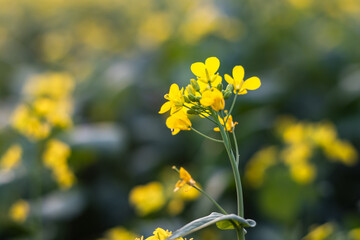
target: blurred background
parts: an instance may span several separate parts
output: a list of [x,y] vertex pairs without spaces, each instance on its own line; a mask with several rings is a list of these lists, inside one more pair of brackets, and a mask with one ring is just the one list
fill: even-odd
[[[230,74],[235,65],[245,66],[245,77],[258,76],[263,83],[260,89],[240,97],[233,112],[240,151],[241,171],[244,183],[245,217],[256,220],[258,225],[247,233],[247,240],[285,240],[360,239],[360,165],[357,160],[360,147],[360,0],[332,0],[322,1],[300,0],[224,0],[144,0],[131,2],[123,0],[51,0],[0,0],[0,239],[86,239],[128,240],[143,235],[147,238],[158,226],[173,231],[190,221],[216,210],[206,199],[191,191],[171,193],[179,175],[171,169],[172,165],[185,167],[197,182],[229,212],[236,212],[235,188],[228,159],[222,146],[204,139],[192,132],[182,132],[175,136],[165,126],[165,116],[157,114],[172,82],[184,87],[193,76],[190,70],[191,64],[215,55],[221,62],[219,74]],[[234,232],[210,227],[192,236],[196,239],[217,240],[235,238]],[[211,123],[193,119],[195,127],[214,136]]]

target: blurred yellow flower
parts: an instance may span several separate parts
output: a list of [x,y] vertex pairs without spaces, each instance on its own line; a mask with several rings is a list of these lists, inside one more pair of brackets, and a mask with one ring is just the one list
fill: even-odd
[[266,170],[277,163],[277,157],[278,151],[276,147],[275,146],[271,146],[260,150],[251,158],[246,166],[245,171],[245,183],[249,185],[254,188],[260,187],[263,184]]
[[350,240],[360,240],[360,228],[356,228],[354,229],[353,229],[348,233],[349,239]]
[[[165,230],[161,228],[157,228],[153,233],[153,236],[151,236],[145,239],[146,240],[165,240],[172,235],[172,232],[171,232],[167,230]],[[185,239],[181,237],[176,239],[177,240],[186,240],[186,237]],[[188,240],[193,240],[192,238]],[[143,238],[142,236],[141,239]]]
[[49,168],[52,172],[54,178],[57,182],[61,188],[65,190],[69,188],[75,183],[76,179],[75,175],[73,173],[70,169],[67,163],[67,159],[69,158],[71,152],[70,147],[66,144],[56,139],[52,139],[48,141],[48,142],[45,150],[43,154],[43,162],[45,166]]
[[18,166],[21,160],[22,153],[22,149],[20,145],[16,144],[15,144],[11,146],[10,147],[1,158],[0,161],[0,169],[7,171],[11,170],[17,166]]
[[137,236],[137,235],[130,231],[129,231],[123,227],[116,227],[107,231],[106,236],[106,240],[134,240]]
[[130,192],[129,197],[130,204],[134,206],[136,211],[138,215],[144,216],[157,211],[161,209],[164,205],[166,201],[163,185],[158,182],[151,182],[149,184],[134,187]]
[[[227,115],[224,118],[224,119],[219,116],[219,120],[222,125],[224,125],[224,121],[226,120],[227,117],[227,120],[225,127],[225,130],[231,132],[232,134],[233,130],[238,123],[239,122],[233,122],[233,119],[231,115],[228,118]],[[217,127],[213,129],[215,130],[214,131],[220,132],[219,131],[221,130]],[[227,114],[227,110],[226,112],[225,110],[225,114]]]
[[170,200],[168,204],[167,205],[167,212],[172,216],[174,216],[180,214],[184,209],[185,205],[184,200],[183,200],[178,197],[173,198],[175,199]]
[[164,103],[161,108],[159,112],[161,114],[162,114],[170,110],[170,113],[171,115],[179,111],[183,108],[184,103],[183,88],[180,90],[178,85],[176,84],[172,84],[170,87],[169,93],[164,96],[165,99],[169,101],[168,102]]
[[179,111],[174,114],[168,117],[166,121],[166,124],[169,129],[171,129],[172,135],[176,135],[178,133],[182,130],[190,130],[191,125],[191,121],[189,119],[187,115],[184,111]]
[[310,183],[315,179],[316,173],[316,167],[312,164],[304,162],[305,163],[299,163],[290,165],[290,172],[293,179],[297,182],[301,184],[306,184]]
[[334,231],[335,229],[335,225],[332,223],[325,223],[325,224],[318,226],[312,229],[302,240],[324,240],[328,238]]
[[357,152],[353,145],[347,141],[340,140],[336,140],[330,145],[326,145],[324,148],[325,153],[330,159],[335,160],[341,162],[346,165],[350,166],[354,165],[357,161],[358,157],[358,153]]
[[144,19],[139,28],[138,35],[138,43],[146,49],[151,49],[157,47],[165,41],[171,36],[172,30],[172,23],[171,15],[165,13],[157,12],[152,13]]
[[204,92],[203,92],[201,100],[200,98],[200,102],[203,106],[207,107],[211,106],[215,111],[219,111],[224,109],[225,105],[225,101],[222,93],[217,88],[213,88]]
[[48,73],[36,75],[30,78],[28,82],[25,87],[25,93],[33,97],[49,97],[55,99],[59,99],[68,98],[72,92],[74,88],[75,84],[74,80],[69,74],[65,73],[57,73]]
[[22,134],[32,140],[38,140],[46,138],[50,133],[51,129],[51,127],[49,123],[45,121],[43,121],[36,115],[34,111],[30,110],[30,109],[27,105],[21,104],[16,108],[11,117],[11,120],[12,126]]
[[178,191],[181,188],[186,184],[190,186],[195,186],[196,183],[189,173],[182,167],[180,167],[179,175],[181,180],[178,180],[178,181],[175,186],[174,192]]
[[222,79],[217,72],[219,68],[220,64],[220,62],[218,58],[214,57],[210,57],[205,60],[205,64],[201,62],[197,62],[192,64],[191,66],[191,70],[193,74],[197,76],[198,80],[204,83],[209,84],[209,82],[212,86],[216,87],[218,83],[220,83]]
[[23,200],[19,200],[13,204],[10,208],[9,213],[10,218],[14,221],[19,223],[23,223],[26,219],[28,215],[30,208],[30,207],[27,201]]
[[246,94],[248,89],[249,90],[254,90],[258,89],[261,85],[261,80],[257,77],[252,77],[244,81],[244,69],[242,66],[238,65],[233,68],[233,77],[227,74],[226,73],[224,77],[226,81],[234,86],[234,93],[239,95]]

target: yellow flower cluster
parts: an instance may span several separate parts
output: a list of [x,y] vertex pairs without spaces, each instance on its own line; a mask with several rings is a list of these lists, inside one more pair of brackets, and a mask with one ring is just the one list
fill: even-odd
[[1,158],[0,161],[0,169],[7,171],[11,170],[17,166],[18,166],[21,160],[22,153],[22,149],[20,145],[16,144],[15,144],[11,146]]
[[129,199],[130,203],[134,206],[136,211],[139,215],[144,216],[156,211],[162,208],[166,203],[163,185],[158,182],[150,182],[149,184],[134,187],[130,192]]
[[284,118],[278,122],[279,133],[286,145],[285,149],[282,150],[281,157],[286,165],[288,165],[290,169],[292,177],[299,183],[307,183],[312,182],[316,174],[316,170],[315,166],[309,162],[313,152],[317,148],[322,149],[327,158],[333,161],[337,161],[349,166],[355,164],[357,160],[357,153],[354,147],[349,142],[338,139],[337,132],[333,124],[326,122],[313,123],[307,122],[298,122],[291,118]]
[[311,182],[315,179],[317,170],[315,164],[310,162],[313,152],[317,149],[321,149],[324,154],[329,160],[339,162],[349,166],[353,165],[357,162],[358,156],[356,149],[347,141],[342,140],[338,138],[336,130],[332,123],[326,122],[313,123],[309,122],[301,122],[289,117],[283,117],[278,122],[276,128],[278,133],[285,144],[282,149],[275,146],[265,148],[261,150],[250,160],[246,167],[245,176],[248,184],[254,187],[258,187],[262,184],[265,174],[266,169],[280,162],[284,163],[289,169],[292,177],[295,181],[301,184],[307,184]]
[[13,204],[10,208],[9,213],[10,218],[14,221],[19,223],[23,223],[26,219],[28,215],[30,208],[30,207],[27,201],[23,200],[19,200]]
[[[228,84],[226,88],[223,90],[222,78],[218,72],[220,65],[219,59],[215,57],[210,57],[205,60],[205,63],[201,62],[196,62],[191,65],[191,70],[197,79],[191,79],[189,84],[185,88],[181,88],[181,90],[177,84],[172,84],[168,93],[163,97],[168,101],[163,104],[159,112],[161,114],[170,111],[170,115],[166,122],[167,127],[171,129],[173,136],[182,130],[190,130],[192,125],[187,115],[198,115],[202,117],[206,117],[216,112],[222,111],[225,107],[225,100],[231,96],[232,91],[236,94],[241,95],[246,94],[248,90],[254,90],[260,87],[261,83],[259,78],[255,77],[252,77],[244,81],[244,68],[241,66],[235,66],[233,70],[233,76],[225,75],[225,79]],[[231,114],[229,117],[226,117],[226,130],[231,132],[236,123],[232,122]],[[225,119],[219,119],[224,123]],[[216,131],[219,129],[213,129]]]
[[[145,239],[146,240],[165,240],[172,235],[172,232],[165,230],[161,228],[157,228],[153,233],[153,236],[151,236]],[[180,237],[175,240],[186,240],[186,238],[185,238]],[[144,239],[143,235],[141,238],[137,238],[134,240],[144,240]],[[193,240],[193,238],[192,238],[188,240]]]
[[74,88],[74,81],[72,77],[65,73],[47,73],[45,74],[37,75],[29,79],[25,87],[25,91],[26,101],[18,106],[12,115],[12,124],[14,128],[27,137],[34,140],[39,140],[48,137],[53,127],[66,128],[72,125],[71,115],[72,111],[72,104],[71,95]]
[[67,189],[71,187],[74,183],[76,179],[73,173],[70,169],[68,165],[67,160],[69,158],[71,151],[68,145],[56,139],[52,139],[48,141],[48,142],[45,150],[43,154],[43,161],[44,165],[52,171],[53,178],[56,180],[61,189]]

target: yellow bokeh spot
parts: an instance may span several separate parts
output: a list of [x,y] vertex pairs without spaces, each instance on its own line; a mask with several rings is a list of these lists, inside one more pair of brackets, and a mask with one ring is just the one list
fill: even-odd
[[335,229],[335,225],[332,223],[325,223],[325,224],[318,226],[312,229],[302,240],[324,240],[328,238],[334,231]]
[[134,187],[131,191],[129,195],[129,199],[130,203],[134,206],[136,211],[140,216],[144,216],[157,211],[161,209],[165,205],[166,199],[164,193],[164,189],[162,184],[158,182],[150,182],[149,184]]
[[316,175],[316,169],[314,165],[307,163],[302,163],[298,164],[294,164],[290,166],[290,172],[293,179],[297,182],[301,184],[306,184],[311,183],[314,179]]
[[19,223],[23,223],[26,219],[28,215],[30,208],[29,203],[24,200],[19,200],[13,204],[10,208],[9,213],[10,218],[14,221]]
[[136,234],[128,230],[123,227],[116,227],[107,231],[106,236],[107,237],[106,240],[134,240],[137,236]]
[[350,240],[360,240],[360,228],[354,228],[356,229],[352,229],[348,234]]
[[20,145],[16,144],[14,144],[9,148],[1,158],[0,161],[0,169],[7,171],[11,170],[17,166],[18,166],[21,160],[22,153],[22,149]]
[[67,161],[71,153],[70,147],[66,144],[60,141],[55,139],[48,140],[48,142],[45,150],[43,154],[43,161],[44,165],[52,171],[53,178],[56,180],[61,189],[65,190],[71,187],[75,183],[76,179],[75,175],[73,173],[70,169],[68,165]]

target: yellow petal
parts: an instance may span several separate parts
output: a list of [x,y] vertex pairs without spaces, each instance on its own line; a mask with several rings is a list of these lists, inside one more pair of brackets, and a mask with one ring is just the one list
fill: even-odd
[[211,84],[214,86],[216,86],[222,82],[222,77],[218,75],[214,75],[217,77],[215,78],[214,76],[214,79],[213,79]]
[[206,91],[203,94],[201,99],[200,100],[201,105],[206,106],[206,107],[212,105],[214,101],[214,97],[213,99],[212,94],[210,90]]
[[180,90],[179,91],[179,86],[177,84],[173,84],[170,86],[169,95],[170,99],[176,98],[177,97]]
[[221,130],[217,127],[216,126],[213,130],[217,132],[219,132]]
[[230,84],[234,84],[234,80],[230,75],[226,74],[225,75],[224,77],[226,81]]
[[175,135],[180,132],[180,129],[171,129],[172,133],[172,135]]
[[162,106],[159,112],[159,114],[162,114],[170,110],[170,109],[173,104],[169,101],[167,102],[165,102]]
[[201,62],[196,62],[191,65],[191,70],[193,73],[195,75],[202,78],[206,76],[205,73],[205,64]]
[[183,167],[181,167],[179,172],[180,176],[180,178],[184,180],[185,182],[189,182],[192,177],[191,176]]
[[206,59],[205,64],[206,67],[210,76],[215,74],[218,70],[220,65],[220,62],[218,58],[214,57],[210,57]]
[[257,77],[252,77],[248,79],[243,83],[242,89],[243,88],[249,90],[254,90],[258,89],[261,85],[261,82],[259,78]]
[[233,77],[235,82],[240,83],[243,81],[244,75],[244,68],[242,66],[238,65],[239,66],[235,66],[233,69]]
[[172,115],[176,113],[182,109],[182,106],[175,106],[175,105],[171,107],[170,115],[171,114]]

